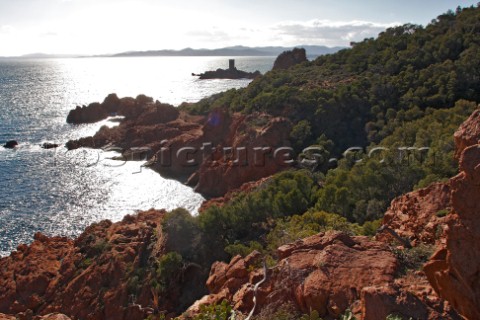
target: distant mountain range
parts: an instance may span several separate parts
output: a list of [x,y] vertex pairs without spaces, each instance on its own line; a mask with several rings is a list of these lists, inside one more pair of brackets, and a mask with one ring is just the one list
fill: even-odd
[[[140,51],[132,51],[109,55],[104,55],[102,56],[117,57],[127,57],[150,56],[276,56],[287,50],[291,50],[295,47],[283,47],[277,46],[259,47],[233,46],[232,47],[228,47],[216,49],[197,49],[187,48],[180,50],[162,50]],[[305,48],[308,56],[316,56],[334,53],[344,48],[345,47],[332,47],[308,45],[295,46],[301,48]]]
[[36,53],[31,53],[33,54],[29,54],[23,55],[19,57],[7,57],[10,58],[16,58],[35,59],[44,59],[63,58],[75,58],[80,57],[80,55],[68,54],[54,54]]
[[296,47],[299,48],[305,48],[308,57],[314,57],[326,54],[332,54],[346,47],[332,47],[312,45],[300,45],[293,47],[269,46],[263,47],[234,46],[216,49],[197,49],[187,48],[180,50],[159,50],[137,51],[131,51],[113,54],[107,54],[91,56],[86,55],[64,54],[55,54],[35,53],[19,56],[21,57],[0,57],[1,58],[23,58],[27,59],[68,58],[93,57],[137,57],[160,56],[277,56],[284,51],[291,50]]

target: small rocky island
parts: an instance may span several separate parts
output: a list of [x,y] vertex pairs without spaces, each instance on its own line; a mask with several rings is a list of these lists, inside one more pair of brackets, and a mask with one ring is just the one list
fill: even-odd
[[235,66],[235,60],[230,58],[229,63],[229,69],[222,69],[220,68],[214,71],[207,71],[204,73],[198,74],[192,73],[192,76],[199,76],[199,79],[203,80],[206,79],[254,79],[262,75],[258,70],[254,72],[249,72],[238,70]]

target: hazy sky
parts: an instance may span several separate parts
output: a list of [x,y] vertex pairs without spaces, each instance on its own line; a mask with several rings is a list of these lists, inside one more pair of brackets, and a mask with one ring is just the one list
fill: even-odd
[[137,0],[0,0],[0,56],[17,55],[37,52],[66,54],[71,53],[88,54],[111,53],[133,50],[197,48],[213,48],[236,45],[258,46],[312,44],[332,46],[346,46],[351,42],[374,36],[387,27],[410,22],[424,25],[441,13],[459,6],[469,6],[479,1],[415,0],[294,0],[290,1],[278,0]]

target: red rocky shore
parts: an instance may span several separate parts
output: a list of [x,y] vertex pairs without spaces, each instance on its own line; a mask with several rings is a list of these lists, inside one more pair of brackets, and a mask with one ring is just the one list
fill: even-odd
[[[160,228],[166,212],[152,210],[125,217],[121,222],[101,221],[90,226],[75,240],[36,234],[32,245],[21,245],[8,257],[0,259],[0,313],[0,319],[12,319],[12,314],[21,319],[123,319],[133,320],[159,317],[160,312],[171,318],[186,310],[182,317],[190,318],[197,314],[201,305],[228,300],[238,312],[246,314],[252,310],[256,298],[256,311],[277,309],[280,304],[289,303],[300,312],[315,310],[325,319],[337,318],[348,308],[360,319],[384,319],[392,313],[415,319],[480,319],[480,230],[478,225],[480,186],[480,118],[477,110],[460,128],[455,135],[460,173],[445,183],[437,183],[394,199],[382,223],[401,237],[408,238],[414,248],[427,245],[436,251],[422,270],[407,274],[400,274],[401,260],[394,250],[404,250],[389,235],[380,234],[374,239],[337,232],[321,233],[277,248],[278,262],[273,266],[262,266],[262,256],[256,251],[244,258],[236,256],[228,263],[215,261],[208,276],[195,266],[185,266],[178,275],[171,275],[168,294],[160,292],[155,285],[156,263],[167,251],[168,236]],[[167,138],[173,150],[186,141],[200,145],[207,139],[214,139],[215,144],[239,145],[245,141],[257,146],[267,142],[284,144],[290,124],[288,120],[260,114],[254,116],[230,115],[217,110],[206,117],[193,117],[147,99],[119,99],[111,95],[104,103],[116,102],[116,112],[125,116],[125,120],[115,129],[102,128],[93,138],[69,142],[70,147],[86,146],[97,147],[113,143],[126,148],[148,146],[158,153],[163,146],[155,141]],[[235,172],[227,162],[212,160],[199,165],[189,176],[198,185],[214,187],[206,182],[212,177],[234,177],[236,182],[213,193],[221,195],[247,181],[254,181],[275,172],[278,168],[246,176]],[[126,106],[138,105],[142,111],[132,115],[134,109]]]

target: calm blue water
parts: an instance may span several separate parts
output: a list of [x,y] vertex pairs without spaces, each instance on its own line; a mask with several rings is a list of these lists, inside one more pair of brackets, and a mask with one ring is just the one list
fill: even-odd
[[[91,223],[103,219],[120,220],[125,214],[133,213],[137,210],[184,207],[195,214],[203,199],[189,188],[175,181],[164,179],[154,172],[144,169],[139,172],[141,162],[132,162],[121,165],[106,159],[113,154],[83,148],[69,153],[64,147],[54,150],[43,150],[39,145],[47,141],[63,144],[70,139],[91,135],[102,125],[116,125],[108,120],[96,124],[77,126],[67,124],[65,120],[69,110],[75,106],[103,100],[107,94],[114,92],[121,96],[135,96],[142,93],[164,102],[177,105],[184,101],[192,102],[215,93],[231,88],[239,88],[248,85],[249,80],[209,80],[201,81],[191,76],[192,72],[198,73],[228,66],[228,57],[150,57],[146,58],[93,58],[38,60],[0,60],[0,145],[11,139],[19,140],[20,146],[15,150],[8,150],[0,147],[0,256],[8,254],[20,243],[31,242],[34,232],[40,231],[50,235],[76,236]],[[238,69],[249,71],[259,70],[265,72],[272,68],[274,57],[235,58]]]

